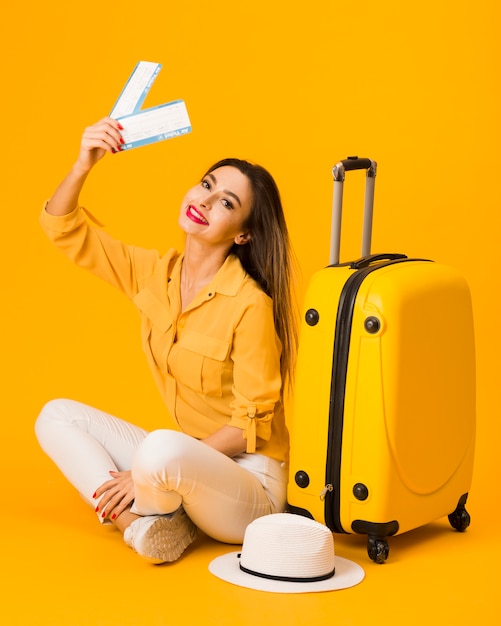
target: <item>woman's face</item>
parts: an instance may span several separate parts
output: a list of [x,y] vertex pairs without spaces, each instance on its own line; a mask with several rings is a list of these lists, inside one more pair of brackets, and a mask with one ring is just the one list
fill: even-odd
[[252,205],[252,191],[249,179],[236,168],[231,166],[223,166],[206,175],[199,184],[188,191],[183,200],[180,213],[179,224],[187,235],[200,239],[212,246],[221,245],[225,246],[229,249],[234,243],[243,244],[250,240],[250,235],[244,226],[250,214]]

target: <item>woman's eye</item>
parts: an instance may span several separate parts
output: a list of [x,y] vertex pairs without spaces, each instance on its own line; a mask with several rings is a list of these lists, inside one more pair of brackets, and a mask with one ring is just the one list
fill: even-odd
[[223,206],[224,206],[229,209],[233,209],[234,208],[232,202],[226,199],[223,199],[222,202]]
[[204,188],[209,189],[210,189],[210,183],[206,180],[202,180],[201,184]]

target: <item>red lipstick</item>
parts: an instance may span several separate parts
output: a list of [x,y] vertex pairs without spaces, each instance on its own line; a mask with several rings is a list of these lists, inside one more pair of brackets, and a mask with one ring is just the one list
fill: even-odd
[[208,225],[208,221],[206,219],[198,210],[195,206],[190,204],[186,210],[186,214],[189,219],[198,224],[204,225]]

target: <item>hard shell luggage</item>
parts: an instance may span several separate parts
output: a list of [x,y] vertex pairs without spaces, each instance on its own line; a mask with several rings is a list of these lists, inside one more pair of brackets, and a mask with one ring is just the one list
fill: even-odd
[[[448,515],[452,527],[463,532],[471,521],[465,505],[472,478],[475,434],[475,363],[472,307],[469,289],[463,277],[453,268],[424,259],[411,259],[402,254],[370,254],[376,162],[351,156],[333,167],[334,191],[330,265],[313,275],[304,298],[291,426],[291,449],[288,494],[289,511],[323,522],[334,532],[367,534],[369,558],[382,564],[390,553],[387,538]],[[366,169],[365,211],[361,260],[339,264],[342,196],[346,171]]]

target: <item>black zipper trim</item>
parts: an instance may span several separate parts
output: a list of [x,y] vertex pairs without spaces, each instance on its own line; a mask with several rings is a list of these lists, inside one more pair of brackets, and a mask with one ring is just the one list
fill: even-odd
[[429,259],[418,259],[400,258],[368,266],[354,272],[347,280],[341,292],[338,307],[336,322],[330,396],[328,443],[326,465],[326,486],[331,485],[325,494],[325,507],[324,514],[326,525],[333,531],[341,533],[347,532],[342,527],[340,519],[340,474],[342,450],[342,440],[346,382],[352,323],[356,297],[361,286],[366,277],[374,271],[399,263],[421,261],[429,261]]

